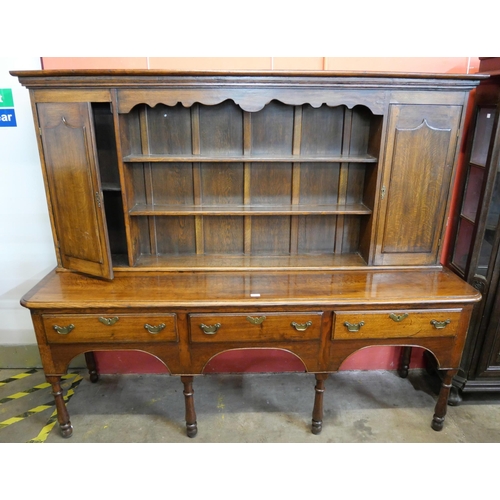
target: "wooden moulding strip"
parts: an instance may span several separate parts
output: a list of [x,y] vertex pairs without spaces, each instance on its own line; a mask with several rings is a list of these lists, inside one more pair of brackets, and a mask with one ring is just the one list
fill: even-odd
[[[302,129],[302,106],[295,106],[294,109],[293,134],[292,147],[292,156],[300,156],[301,151]],[[292,206],[297,206],[300,201],[300,178],[301,170],[300,163],[296,162],[292,162],[292,185],[291,202]],[[290,254],[295,256],[298,252],[299,226],[299,220],[298,216],[291,216],[290,233]]]
[[[147,106],[142,106],[140,112],[141,149],[143,154],[150,155],[149,132]],[[144,163],[144,179],[146,202],[151,205],[154,205],[153,183],[151,163]],[[157,253],[156,225],[154,217],[149,217],[148,221],[150,250],[151,254],[156,255]]]
[[[243,153],[245,157],[251,154],[252,134],[252,128],[251,113],[247,112],[243,112]],[[244,164],[244,172],[243,199],[245,207],[251,205],[251,162],[246,161]],[[251,254],[252,244],[252,216],[244,216],[244,251],[245,255]]]
[[118,168],[120,180],[120,184],[123,190],[122,195],[122,203],[124,215],[124,220],[127,245],[127,258],[129,266],[134,266],[136,258],[135,248],[133,243],[134,239],[133,233],[137,230],[130,226],[131,224],[129,213],[130,209],[129,202],[133,200],[133,189],[130,180],[130,171],[125,166],[123,160],[123,148],[129,148],[128,140],[123,140],[122,137],[123,132],[121,127],[126,117],[118,115],[117,110],[117,104],[116,89],[112,93],[112,105],[115,134],[115,138],[117,150]]
[[[194,104],[191,109],[191,121],[192,143],[192,153],[194,157],[199,156],[201,151],[200,128],[200,123],[199,104]],[[200,162],[194,162],[192,166],[193,172],[193,196],[195,205],[199,207],[202,203],[201,178]],[[204,254],[204,249],[203,216],[199,215],[195,215],[195,245],[197,254]]]
[[[340,165],[338,195],[338,204],[345,204],[347,195],[348,179],[349,163],[343,162]],[[342,156],[346,156],[350,149],[352,122],[352,111],[348,109],[345,108],[344,117],[342,151]],[[343,239],[344,233],[344,215],[337,216],[336,232],[334,250],[335,254],[342,254]]]

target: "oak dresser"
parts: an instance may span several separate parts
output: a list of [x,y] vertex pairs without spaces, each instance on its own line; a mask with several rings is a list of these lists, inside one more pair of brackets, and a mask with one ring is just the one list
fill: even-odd
[[32,316],[45,374],[53,389],[62,435],[68,438],[73,432],[60,383],[72,358],[85,352],[92,382],[98,380],[93,351],[137,349],[158,357],[184,384],[187,436],[197,433],[192,381],[218,353],[239,349],[279,348],[297,356],[316,379],[311,432],[322,431],[324,381],[355,351],[371,346],[419,346],[433,354],[444,377],[431,424],[436,431],[443,427],[451,380],[458,370],[472,309],[481,296],[478,291],[440,265],[439,254],[444,235],[468,95],[484,76],[469,75],[303,72],[88,71],[12,71],[30,91],[58,266],[21,300]]

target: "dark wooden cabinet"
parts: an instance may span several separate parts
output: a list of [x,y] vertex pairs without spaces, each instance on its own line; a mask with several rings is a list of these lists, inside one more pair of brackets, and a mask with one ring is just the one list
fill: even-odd
[[72,357],[85,351],[93,382],[98,379],[92,351],[138,349],[157,356],[184,385],[188,436],[197,434],[192,381],[215,355],[238,348],[280,348],[296,355],[316,378],[312,431],[321,432],[324,381],[351,353],[369,346],[420,346],[432,352],[445,376],[432,423],[434,430],[442,429],[451,380],[458,368],[472,309],[481,294],[438,263],[468,95],[482,78],[469,75],[346,74],[325,72],[183,73],[144,71],[12,72],[30,90],[59,267],[21,300],[31,312],[46,375],[54,389],[60,426],[66,437],[73,432],[59,383]]
[[500,178],[498,174],[500,166],[500,58],[481,58],[480,70],[491,74],[490,78],[482,82],[475,92],[474,107],[465,156],[465,166],[461,182],[461,198],[453,220],[454,238],[449,257],[449,265],[459,275],[481,291],[483,298],[474,309],[469,333],[459,373],[454,379],[450,404],[459,404],[463,393],[493,391],[500,391],[500,291],[499,287],[500,265],[500,229],[499,225],[500,209]]

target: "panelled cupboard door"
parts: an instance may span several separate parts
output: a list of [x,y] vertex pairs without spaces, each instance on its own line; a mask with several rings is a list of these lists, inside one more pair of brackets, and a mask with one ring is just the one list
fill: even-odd
[[90,275],[110,279],[113,275],[101,188],[99,178],[91,116],[91,108],[89,103],[38,103],[37,108],[48,188],[52,210],[57,242],[63,267]]
[[390,110],[384,171],[380,195],[380,210],[376,243],[374,265],[429,265],[438,264],[440,239],[442,231],[457,143],[457,138],[463,106],[425,105],[399,105],[391,105]]

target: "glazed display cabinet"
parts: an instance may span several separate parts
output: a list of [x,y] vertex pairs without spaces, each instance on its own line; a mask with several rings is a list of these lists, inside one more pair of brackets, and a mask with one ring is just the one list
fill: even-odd
[[321,432],[325,380],[353,352],[371,346],[420,346],[433,354],[444,378],[431,425],[435,430],[442,429],[452,377],[457,373],[473,306],[481,297],[477,290],[438,263],[468,96],[482,78],[470,75],[364,74],[321,72],[264,72],[246,73],[135,71],[13,71],[30,92],[58,263],[58,267],[21,300],[30,309],[47,379],[52,385],[63,435],[71,436],[72,428],[59,382],[73,356],[85,352],[92,380],[99,380],[92,353],[101,350],[141,350],[158,357],[184,384],[187,436],[197,434],[193,381],[215,355],[232,350],[273,348],[284,350],[302,360],[304,371],[315,375],[312,431]]
[[467,143],[465,171],[461,181],[461,199],[453,220],[454,239],[449,258],[449,265],[457,274],[470,283],[483,294],[483,299],[475,308],[459,374],[454,378],[450,404],[459,404],[463,393],[471,392],[500,391],[500,292],[499,288],[500,260],[499,252],[500,244],[500,180],[498,173],[500,166],[500,58],[481,58],[480,70],[492,75],[480,84],[476,91],[474,102],[474,111]]

